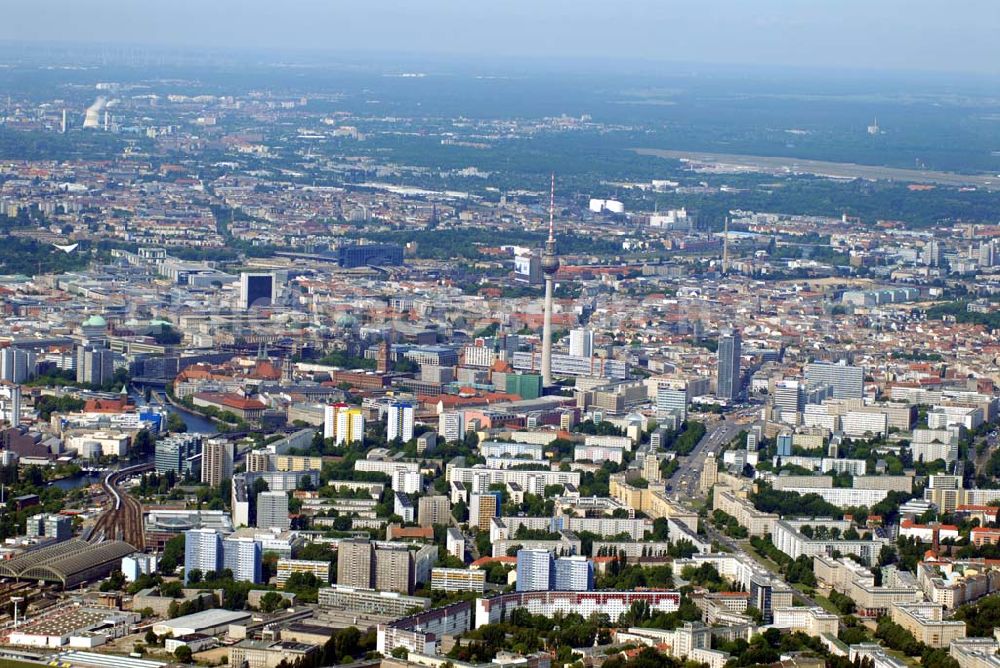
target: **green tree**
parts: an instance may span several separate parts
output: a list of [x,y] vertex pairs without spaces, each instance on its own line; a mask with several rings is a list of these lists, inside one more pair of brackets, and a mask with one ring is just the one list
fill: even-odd
[[272,613],[284,607],[288,607],[288,603],[287,599],[277,592],[271,592],[266,593],[262,596],[259,603],[259,607],[262,612],[268,613]]

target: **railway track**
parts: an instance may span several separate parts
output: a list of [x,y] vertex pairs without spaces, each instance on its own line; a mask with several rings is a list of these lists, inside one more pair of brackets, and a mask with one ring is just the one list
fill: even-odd
[[110,506],[98,519],[91,532],[90,542],[101,542],[107,540],[123,540],[139,550],[143,550],[145,546],[142,518],[142,504],[119,487],[120,483],[131,476],[152,469],[153,464],[143,464],[108,473],[101,483],[110,502]]

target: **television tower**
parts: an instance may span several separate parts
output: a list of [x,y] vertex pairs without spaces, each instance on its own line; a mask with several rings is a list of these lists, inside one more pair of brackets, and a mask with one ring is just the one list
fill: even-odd
[[551,367],[552,345],[552,320],[554,280],[560,265],[556,252],[554,233],[554,174],[552,174],[551,181],[549,216],[549,235],[546,242],[541,264],[545,282],[545,294],[543,324],[542,359],[542,377],[543,385],[547,387],[553,385]]

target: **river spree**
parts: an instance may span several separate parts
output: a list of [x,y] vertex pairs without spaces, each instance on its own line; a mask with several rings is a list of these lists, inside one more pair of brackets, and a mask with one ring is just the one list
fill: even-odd
[[[200,415],[182,409],[178,409],[167,403],[161,392],[160,396],[154,395],[154,403],[165,408],[168,414],[178,414],[187,426],[187,432],[195,432],[213,434],[217,431],[212,421]],[[81,473],[80,475],[55,481],[50,484],[65,490],[69,490],[87,486],[91,484],[99,483],[106,473]],[[136,405],[141,406],[146,404],[141,394],[131,390],[130,397]],[[151,462],[154,458],[150,456],[143,461],[137,463]],[[132,465],[137,462],[129,462],[121,465]]]

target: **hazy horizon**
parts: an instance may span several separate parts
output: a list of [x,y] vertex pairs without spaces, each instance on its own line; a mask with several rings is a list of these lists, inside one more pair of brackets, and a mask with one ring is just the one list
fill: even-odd
[[121,0],[80,3],[69,0],[41,0],[7,6],[0,30],[0,41],[42,48],[61,45],[192,50],[279,51],[357,59],[384,58],[510,60],[520,64],[536,59],[539,64],[576,62],[598,66],[635,62],[654,67],[660,64],[982,75],[1000,75],[1000,51],[994,39],[1000,32],[1000,9],[990,0],[970,0],[958,11],[942,3],[928,1],[796,0],[710,0],[701,3],[634,0],[612,3],[589,0],[553,0],[543,3],[515,0],[500,5],[439,0],[400,4],[377,0],[302,0],[285,4],[261,0],[198,2],[194,0],[143,3]]

